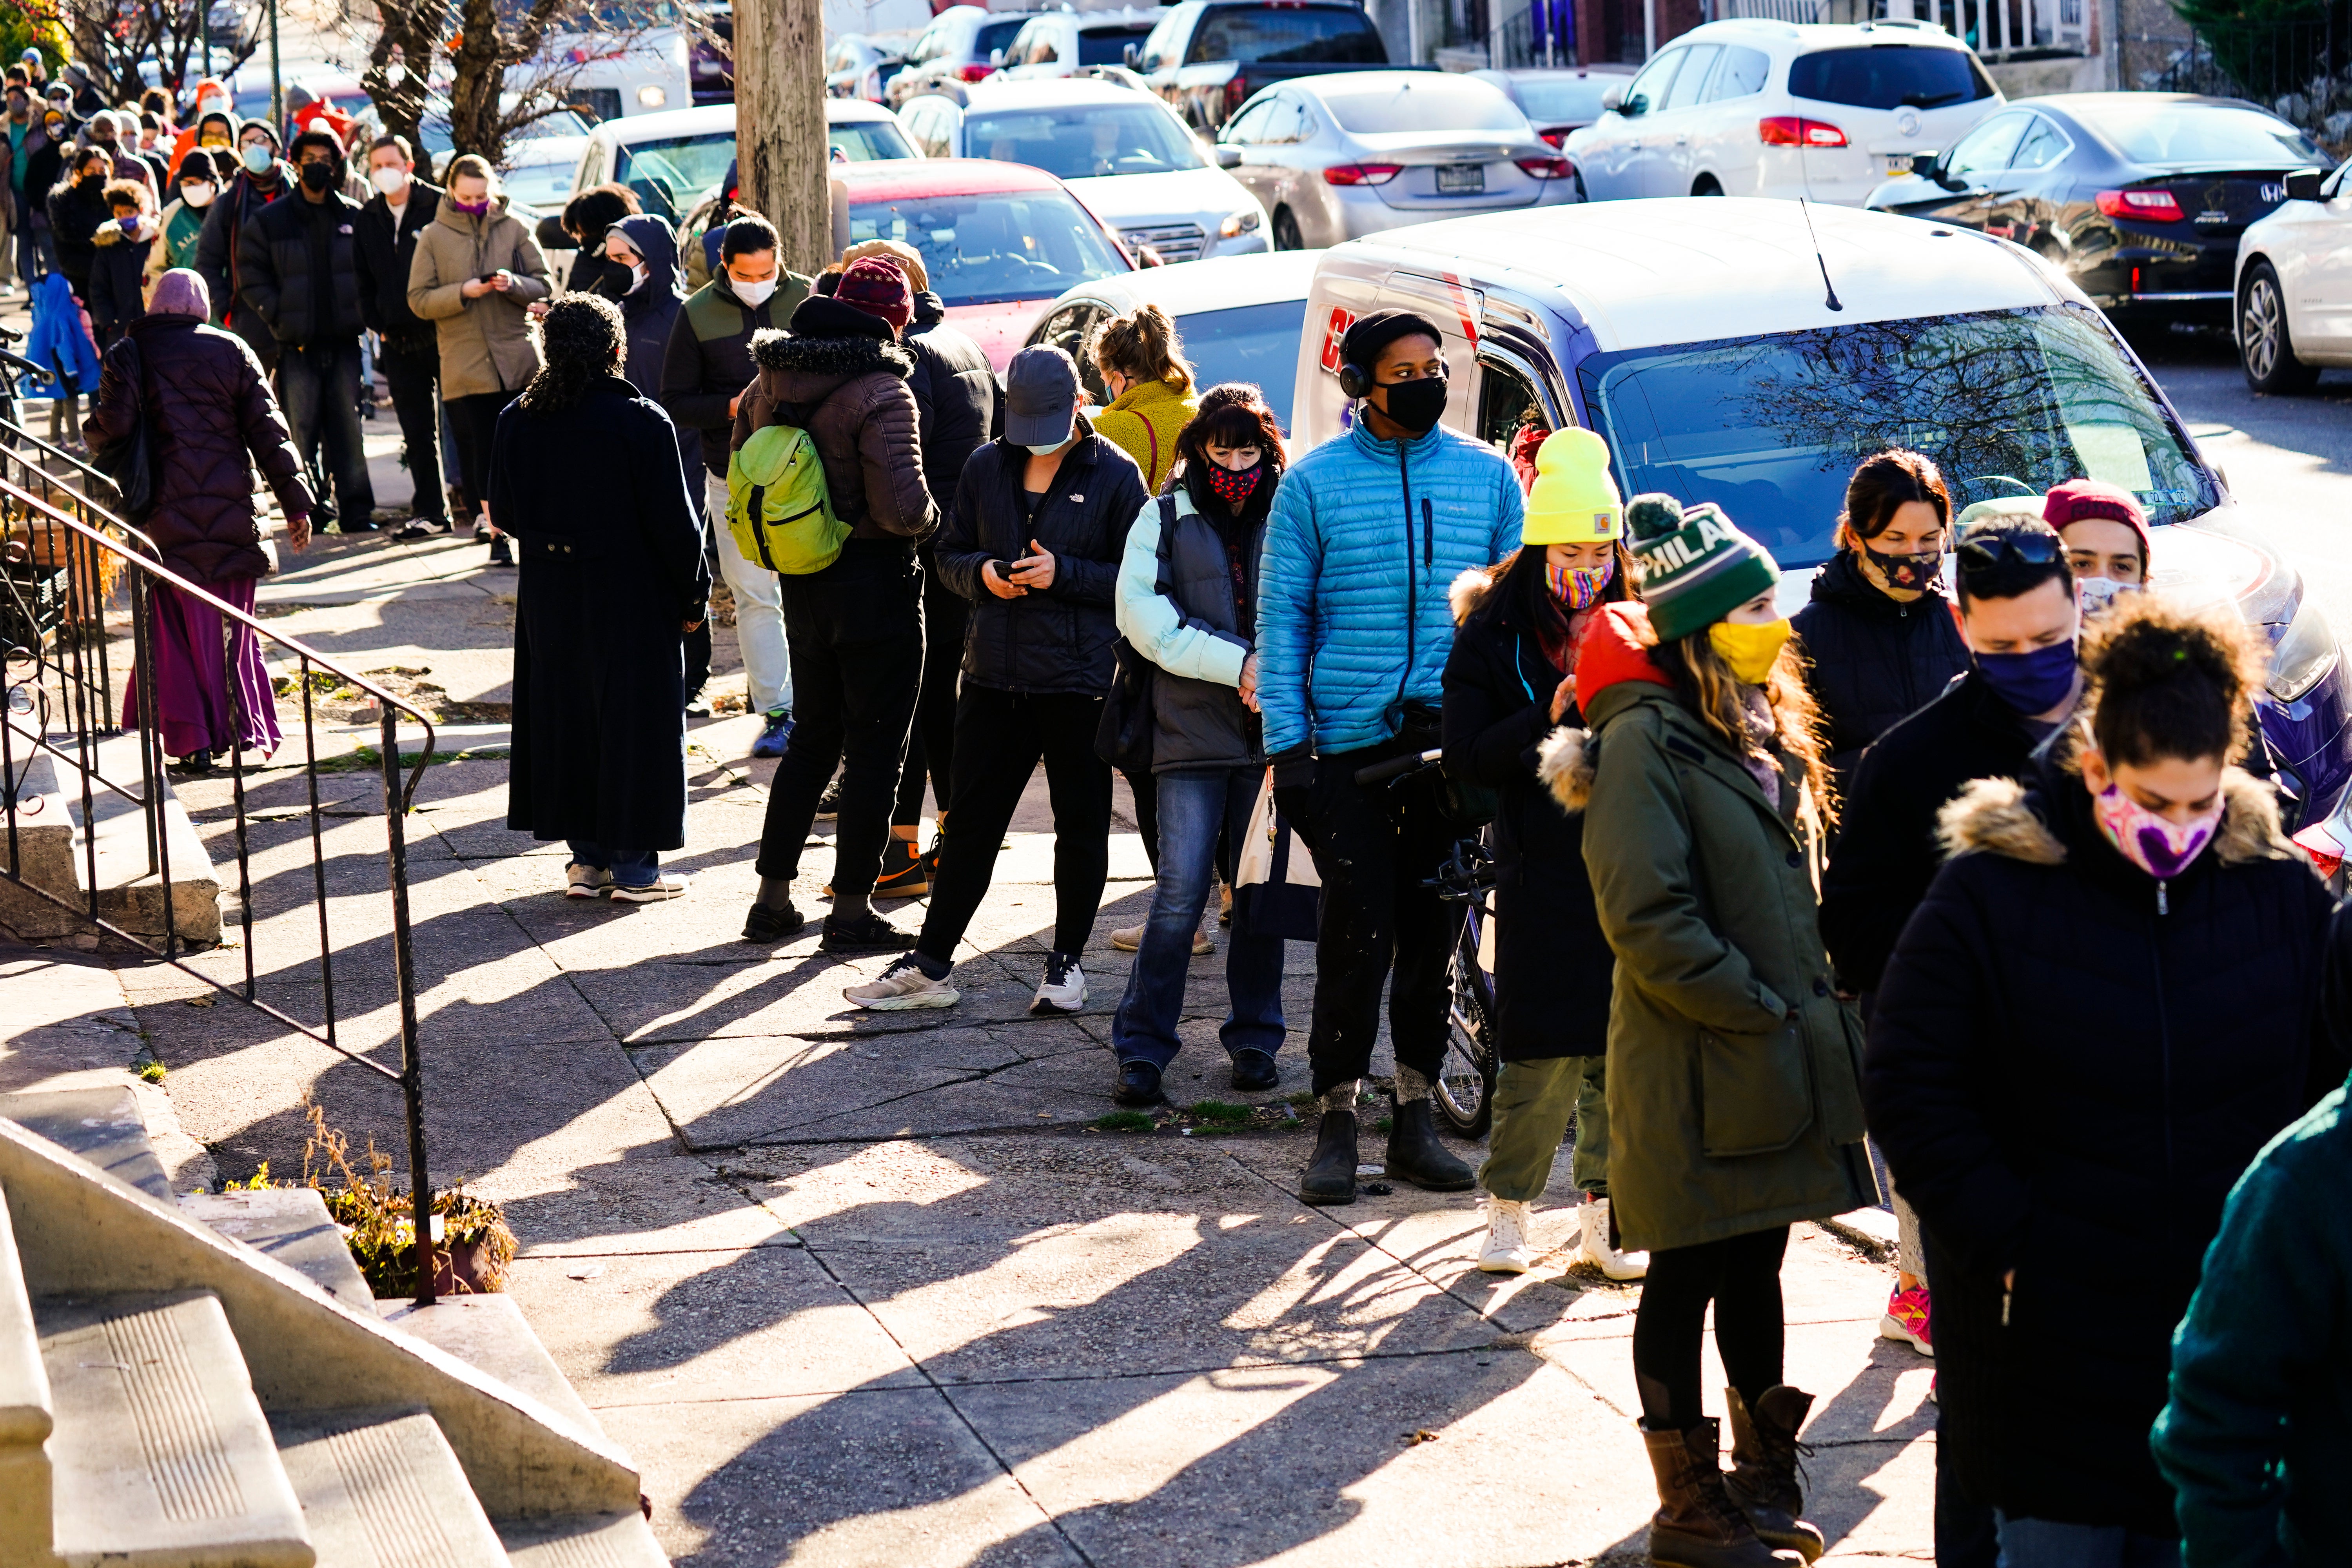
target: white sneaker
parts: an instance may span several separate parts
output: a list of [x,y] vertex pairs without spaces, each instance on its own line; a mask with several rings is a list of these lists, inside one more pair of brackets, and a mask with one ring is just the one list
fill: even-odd
[[609,896],[614,902],[647,903],[683,897],[688,890],[691,884],[687,877],[672,873],[661,873],[653,883],[641,887],[625,887],[615,884],[611,889]]
[[[1113,929],[1109,937],[1112,947],[1118,951],[1133,952],[1139,951],[1145,928],[1142,922],[1133,926]],[[1216,950],[1214,941],[1208,933],[1204,921],[1202,929],[1196,932],[1192,951],[1195,956],[1213,954]]]
[[844,990],[845,999],[858,1006],[873,1010],[904,1010],[948,1007],[960,1001],[960,993],[944,980],[935,980],[926,974],[910,954],[893,963],[877,980]]
[[578,863],[571,863],[566,866],[566,896],[574,899],[589,899],[600,896],[612,889],[613,879],[609,869],[588,867]]
[[1507,1274],[1525,1274],[1537,1255],[1527,1236],[1532,1211],[1530,1203],[1487,1197],[1489,1221],[1478,1264],[1481,1271]]
[[1591,1198],[1578,1207],[1582,1227],[1577,1255],[1579,1259],[1599,1268],[1608,1279],[1621,1281],[1641,1279],[1646,1276],[1649,1257],[1646,1252],[1620,1253],[1610,1242],[1610,1209],[1607,1198]]
[[1046,973],[1036,992],[1029,1011],[1034,1014],[1075,1014],[1084,1007],[1087,995],[1087,981],[1076,954],[1057,952],[1049,955]]

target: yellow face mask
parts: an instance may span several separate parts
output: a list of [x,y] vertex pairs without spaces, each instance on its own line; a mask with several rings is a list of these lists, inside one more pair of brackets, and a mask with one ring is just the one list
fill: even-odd
[[1791,632],[1790,620],[1783,618],[1767,624],[1752,625],[1718,622],[1708,627],[1709,643],[1738,679],[1748,685],[1760,685],[1766,679]]

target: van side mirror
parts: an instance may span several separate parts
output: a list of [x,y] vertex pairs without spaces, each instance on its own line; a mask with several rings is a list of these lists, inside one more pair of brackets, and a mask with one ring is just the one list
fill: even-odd
[[2307,201],[2315,202],[2321,200],[2325,175],[2321,171],[2307,171],[2290,172],[2284,182],[2286,199],[2292,201]]
[[1612,85],[1605,90],[1600,101],[1601,110],[1605,113],[1624,111],[1625,92],[1622,85]]
[[1229,170],[1239,167],[1244,161],[1240,147],[1225,144],[1218,144],[1213,150],[1217,167]]
[[1130,70],[1139,68],[1140,58],[1140,46],[1137,43],[1130,41],[1123,47],[1122,60],[1125,67]]

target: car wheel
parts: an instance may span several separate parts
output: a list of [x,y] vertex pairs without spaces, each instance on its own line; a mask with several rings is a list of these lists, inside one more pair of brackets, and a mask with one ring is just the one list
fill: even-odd
[[1296,216],[1287,206],[1277,208],[1273,219],[1273,237],[1276,250],[1294,251],[1305,248],[1305,242]]
[[1697,197],[1721,197],[1726,194],[1720,184],[1713,175],[1703,174],[1695,181],[1691,192],[1692,195]]
[[2284,308],[2283,289],[2273,266],[2258,261],[2250,270],[2239,303],[2238,337],[2242,369],[2250,385],[2258,393],[2288,394],[2307,390],[2317,381],[2318,368],[2305,363],[2295,357]]

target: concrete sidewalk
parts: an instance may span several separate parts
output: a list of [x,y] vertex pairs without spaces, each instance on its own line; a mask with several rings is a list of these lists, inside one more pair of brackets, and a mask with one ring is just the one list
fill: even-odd
[[[1480,1215],[1469,1197],[1401,1190],[1338,1211],[1307,1209],[1291,1194],[1311,1138],[1286,1101],[1302,1089],[1312,952],[1293,943],[1285,1000],[1294,1026],[1276,1091],[1234,1095],[1216,1046],[1221,958],[1196,960],[1172,1095],[1248,1105],[1239,1123],[1177,1115],[1148,1131],[1098,1131],[1113,1081],[1108,1024],[1128,969],[1106,932],[1139,916],[1148,868],[1124,814],[1080,1016],[1028,1017],[1052,921],[1050,817],[1034,785],[963,952],[960,1007],[929,1014],[859,1014],[839,994],[885,962],[831,963],[809,932],[769,952],[739,942],[771,764],[746,762],[753,719],[704,721],[691,731],[688,899],[635,909],[562,898],[563,851],[504,828],[505,763],[487,756],[429,768],[406,824],[434,1177],[501,1200],[523,1245],[511,1290],[582,1394],[644,1468],[662,1542],[684,1564],[1457,1564],[1496,1568],[1640,1558],[1654,1491],[1635,1427],[1629,1340],[1638,1289],[1563,1271],[1572,1196],[1562,1160],[1537,1231],[1558,1253],[1516,1281],[1475,1272]],[[358,1144],[403,1150],[397,1099],[383,1080],[173,968],[60,950],[0,950],[0,1089],[126,1068],[142,1051],[170,1068],[150,1118],[181,1141],[180,1182],[300,1171],[305,1089]],[[1839,1560],[1931,1555],[1932,1363],[1874,1336],[1891,1271],[1835,1233],[1799,1226],[1786,1271],[1790,1381],[1816,1393],[1813,1510]],[[320,776],[332,976],[320,966],[303,776],[282,767],[248,774],[251,932],[189,964],[241,982],[298,1018],[317,1019],[331,977],[341,1044],[391,1062],[397,1051],[378,779],[363,769]],[[478,546],[328,538],[262,590],[271,626],[367,668],[425,669],[447,704],[506,702],[513,574],[482,569]],[[227,783],[182,788],[230,888],[236,887]],[[830,854],[811,850],[797,902],[815,911]]]

